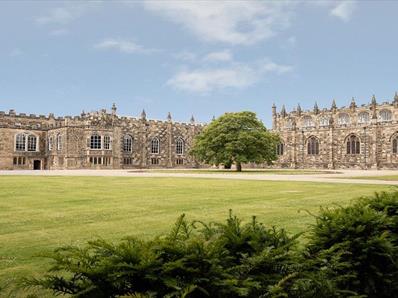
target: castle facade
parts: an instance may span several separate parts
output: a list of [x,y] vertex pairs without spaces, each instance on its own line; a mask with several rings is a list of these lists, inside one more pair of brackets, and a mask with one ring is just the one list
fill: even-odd
[[280,159],[274,164],[279,167],[294,168],[324,168],[333,169],[348,168],[367,169],[398,168],[398,94],[396,93],[392,102],[377,103],[375,96],[372,97],[370,104],[358,106],[353,98],[349,106],[340,108],[333,102],[330,109],[319,109],[316,103],[312,111],[303,111],[299,104],[294,111],[287,113],[284,105],[278,113],[274,104],[272,109],[273,123],[273,130],[281,136],[281,142],[276,149]]
[[117,116],[115,104],[110,111],[102,110],[97,112],[87,113],[83,112],[80,116],[55,118],[53,114],[36,116],[36,115],[17,114],[12,109],[8,113],[0,112],[0,169],[107,169],[152,168],[196,167],[198,165],[188,153],[194,137],[201,131],[203,125],[197,124],[192,116],[190,123],[181,123],[173,122],[170,113],[165,121],[147,120],[144,110],[139,118]]

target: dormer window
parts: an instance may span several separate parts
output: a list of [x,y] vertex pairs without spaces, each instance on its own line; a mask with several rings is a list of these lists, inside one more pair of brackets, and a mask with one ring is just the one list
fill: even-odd
[[329,118],[326,116],[322,116],[319,120],[319,124],[321,127],[325,127],[329,126]]
[[379,115],[379,119],[381,122],[385,122],[393,120],[392,119],[392,114],[390,110],[384,110],[380,111]]
[[303,118],[303,127],[307,128],[316,126],[314,124],[314,122],[311,116],[307,116]]

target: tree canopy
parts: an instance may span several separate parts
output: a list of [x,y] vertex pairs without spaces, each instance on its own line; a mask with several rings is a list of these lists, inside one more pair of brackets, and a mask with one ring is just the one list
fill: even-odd
[[276,146],[279,141],[279,137],[275,134],[269,132],[261,121],[257,118],[255,113],[247,111],[241,112],[227,113],[212,121],[195,139],[191,154],[200,161],[205,163],[218,165],[222,164],[227,165],[235,164],[238,171],[241,171],[241,165],[248,162],[263,163],[265,162],[270,163],[276,159]]

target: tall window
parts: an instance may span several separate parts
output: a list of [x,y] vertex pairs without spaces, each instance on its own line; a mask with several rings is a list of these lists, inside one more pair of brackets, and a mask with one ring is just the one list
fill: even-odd
[[360,154],[360,141],[358,137],[354,135],[352,135],[347,138],[346,147],[347,154]]
[[16,141],[15,148],[16,151],[25,151],[26,149],[26,135],[22,134],[18,134],[16,137]]
[[313,127],[315,126],[312,118],[313,117],[307,116],[303,118],[303,127]]
[[151,140],[151,153],[154,154],[159,154],[160,150],[160,143],[158,138],[155,138]]
[[33,152],[36,151],[37,144],[37,140],[36,136],[32,135],[28,135],[27,142],[27,151]]
[[392,115],[391,111],[387,110],[382,110],[381,112],[380,110],[379,117],[380,121],[384,122],[389,121],[393,120],[392,119]]
[[125,135],[123,139],[123,151],[126,152],[132,152],[132,148],[133,140],[131,136],[129,135]]
[[358,119],[358,123],[365,124],[369,122],[369,113],[365,112],[361,112],[360,114],[359,112]]
[[392,151],[395,155],[396,154],[398,153],[398,136],[395,136],[392,141]]
[[183,139],[179,138],[178,138],[176,142],[176,154],[178,155],[182,155],[184,152],[184,143]]
[[319,142],[317,138],[313,136],[314,137],[310,137],[307,142],[307,154],[310,155],[318,155],[319,153]]
[[58,134],[57,137],[57,150],[62,150],[62,138],[61,134]]
[[106,150],[110,150],[111,139],[110,136],[106,136],[108,135],[104,136],[104,149]]
[[343,113],[338,116],[338,124],[341,125],[346,125],[350,123],[350,118],[348,114],[344,113]]
[[278,145],[277,143],[277,146],[276,150],[277,154],[278,155],[280,156],[284,154],[284,145],[283,143],[279,143]]
[[101,149],[101,136],[99,135],[92,135],[90,139],[90,149]]
[[48,142],[48,150],[51,151],[53,150],[53,137],[49,137]]

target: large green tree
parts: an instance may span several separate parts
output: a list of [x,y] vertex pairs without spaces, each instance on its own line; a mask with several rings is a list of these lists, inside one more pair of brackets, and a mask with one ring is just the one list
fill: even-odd
[[210,164],[220,165],[221,164],[227,165],[235,164],[237,171],[242,171],[242,163],[254,162],[257,163],[270,163],[276,159],[276,146],[279,142],[279,138],[276,134],[269,132],[261,121],[257,118],[255,113],[247,111],[241,112],[227,113],[214,120],[207,126],[203,130],[195,139],[191,153],[197,160]]

